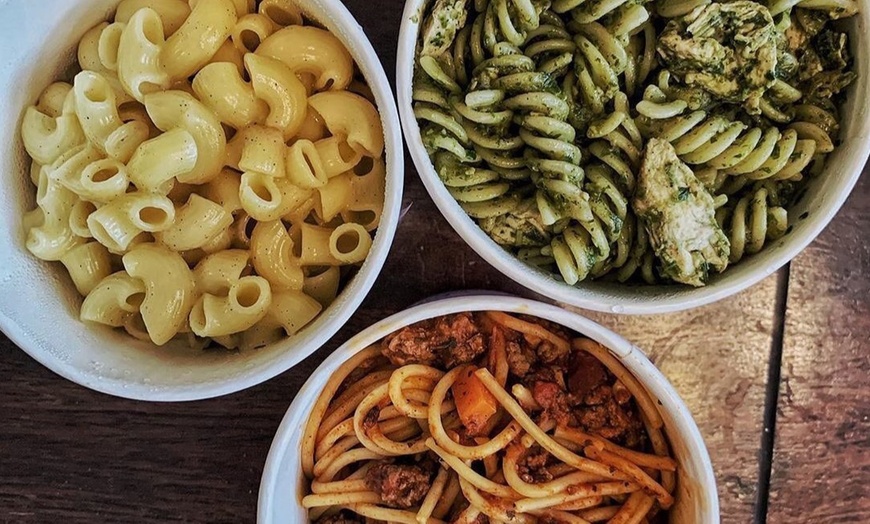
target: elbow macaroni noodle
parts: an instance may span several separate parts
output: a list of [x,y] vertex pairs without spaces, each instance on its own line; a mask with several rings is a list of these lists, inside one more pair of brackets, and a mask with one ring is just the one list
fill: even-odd
[[382,211],[385,185],[384,141],[379,114],[371,101],[355,93],[368,90],[355,73],[353,59],[340,40],[326,30],[306,24],[293,0],[122,0],[113,19],[88,30],[77,47],[79,71],[70,83],[54,82],[24,114],[20,135],[32,162],[29,176],[36,189],[36,208],[23,216],[27,249],[43,260],[62,262],[83,299],[80,320],[123,329],[133,337],[162,345],[178,338],[199,349],[214,343],[230,348],[255,349],[300,331],[335,299],[350,272],[341,268],[364,262]]

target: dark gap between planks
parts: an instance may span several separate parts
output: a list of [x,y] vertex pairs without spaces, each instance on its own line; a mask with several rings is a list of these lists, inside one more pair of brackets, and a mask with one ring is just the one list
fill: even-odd
[[788,292],[790,280],[790,263],[784,266],[778,273],[776,294],[774,306],[774,318],[770,349],[763,418],[763,427],[759,457],[759,468],[757,498],[755,508],[755,524],[765,524],[767,520],[769,497],[775,438],[775,430],[778,400],[781,377],[781,371]]

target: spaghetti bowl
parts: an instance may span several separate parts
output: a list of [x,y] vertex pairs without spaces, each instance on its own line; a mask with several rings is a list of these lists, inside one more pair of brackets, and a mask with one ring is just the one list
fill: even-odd
[[[0,327],[17,345],[54,372],[87,387],[110,394],[143,400],[176,401],[215,397],[255,385],[285,371],[316,350],[340,328],[362,301],[383,265],[398,222],[403,178],[401,133],[389,84],[378,57],[360,26],[342,4],[323,0],[261,1],[214,0],[147,2],[107,0],[72,2],[56,0],[27,6],[14,2],[1,5],[5,58],[0,65],[0,122],[5,145],[0,154],[4,174],[0,220]],[[328,295],[301,297],[312,314],[297,326],[279,322],[271,337],[235,352],[180,340],[209,331],[232,347],[240,312],[272,294],[305,292],[297,277],[314,278],[332,272]],[[314,264],[309,274],[295,270],[297,284],[266,281],[268,260],[277,266],[300,259],[285,220],[315,232],[341,252],[339,228],[354,229],[360,256],[346,264]],[[367,156],[374,204],[365,218],[354,215],[358,210],[331,204],[350,201],[356,179],[344,160],[359,161]],[[119,278],[141,291],[127,300],[94,298],[92,311],[80,295],[118,291]],[[135,277],[135,261],[122,259],[140,247],[172,263],[162,264],[150,255],[148,279]],[[265,242],[259,271],[252,246],[257,227],[268,223],[278,235]],[[327,163],[342,171],[330,179],[343,179],[344,198],[325,198]],[[88,195],[83,182],[120,181],[116,195]],[[306,183],[307,202],[296,219],[287,218],[294,193]],[[279,159],[245,168],[269,142]],[[224,272],[232,258],[233,275],[210,292],[201,284]],[[365,114],[362,141],[350,144],[355,127],[344,117]],[[247,114],[237,110],[231,84],[249,93]],[[251,328],[277,311],[279,300],[272,300],[259,311]],[[344,76],[340,81],[309,68],[327,62]],[[219,252],[219,271],[203,268],[197,281],[195,267]],[[325,223],[303,225],[315,212],[331,219],[332,234]],[[328,132],[327,112],[351,106],[361,110],[337,114]],[[153,201],[163,200],[162,207],[132,207],[132,200]],[[34,159],[36,177],[28,180],[28,155]],[[33,256],[66,264],[74,283],[56,262],[42,263]],[[80,251],[85,257],[70,265],[67,255]],[[287,321],[300,310],[286,302]],[[315,178],[291,179],[306,172],[306,161]],[[41,186],[34,204],[31,180]],[[78,169],[61,169],[79,156]],[[215,224],[213,232],[188,241]],[[298,142],[300,155],[288,154]],[[117,314],[104,315],[110,303]],[[294,157],[300,169],[288,169]],[[74,221],[71,207],[82,211]],[[311,60],[295,60],[301,52]]]
[[[539,516],[566,517],[549,510],[589,508],[612,516],[633,499],[646,501],[646,510],[668,507],[667,522],[719,523],[717,488],[706,449],[689,412],[665,378],[637,348],[615,334],[582,317],[559,308],[519,298],[490,295],[471,295],[433,300],[397,314],[374,325],[349,340],[316,370],[289,408],[273,442],[261,482],[257,521],[266,523],[314,521],[336,513],[339,504],[376,518],[413,522],[424,511],[423,521],[435,522],[474,517],[470,512],[463,513],[463,497],[471,501],[470,511],[496,511],[503,518],[513,514],[518,522],[531,522]],[[410,340],[420,340],[431,326],[443,333],[447,324],[469,335],[468,321],[486,323],[495,318],[489,342],[490,354],[476,352],[478,365],[496,351],[498,334],[503,330],[508,340],[531,325],[536,333],[525,340],[548,340],[548,333],[578,332],[573,344],[578,355],[589,351],[600,358],[616,388],[633,383],[637,405],[651,405],[651,418],[642,414],[648,437],[660,458],[628,451],[613,442],[631,447],[639,444],[624,433],[602,426],[577,441],[578,429],[596,425],[582,408],[564,420],[545,399],[552,384],[518,381],[514,373],[527,373],[509,356],[509,371],[500,372],[498,362],[475,370],[448,361],[452,358],[467,362],[476,335],[433,346],[454,353],[443,366],[452,370],[444,374],[424,365],[407,364],[420,359],[397,349]],[[397,399],[386,383],[377,387],[376,375],[387,375],[403,384],[430,382],[431,395],[415,399],[438,398],[432,405],[442,405],[443,419],[417,413],[417,418],[428,418],[428,429],[414,436],[413,427],[401,429],[402,417],[390,420],[389,412],[402,409],[381,394]],[[598,441],[602,448],[652,467],[673,459],[677,476],[649,470],[650,478],[659,479],[648,493],[630,482],[619,487],[620,468],[639,472],[618,459],[614,471],[586,461],[568,450],[609,461],[592,448],[572,445]],[[489,413],[511,413],[487,430],[472,430],[475,411],[478,415],[487,393],[464,394],[470,379],[462,376],[464,368],[481,381],[497,400]],[[536,477],[529,462],[521,479],[514,474],[517,460],[524,461],[540,446],[548,452],[548,472]],[[380,349],[393,362],[397,360],[406,364],[390,372],[368,367],[366,361]],[[383,434],[402,440],[391,452],[392,459],[372,453],[372,449],[394,448]],[[595,477],[604,484],[589,484],[588,467],[605,476],[615,474],[616,483]],[[616,495],[602,508],[596,490],[625,490]],[[650,419],[659,417],[667,446],[662,446]],[[491,432],[492,437],[469,441],[466,431]],[[345,399],[352,399],[348,420],[341,421]],[[465,437],[451,432],[457,427],[454,401]],[[322,394],[338,399],[328,410]],[[463,456],[469,443],[475,449],[464,460],[453,455]],[[556,497],[540,497],[545,490],[555,490]],[[340,389],[336,390],[349,372],[354,376]],[[417,489],[402,480],[417,477]],[[436,476],[431,457],[442,463]],[[512,376],[504,390],[499,387],[505,376]],[[537,424],[521,412],[535,413]],[[539,356],[543,360],[553,347],[548,346]],[[596,434],[616,439],[608,444]],[[403,439],[395,433],[410,429]],[[495,420],[491,418],[479,425],[480,429]],[[350,434],[340,439],[344,425]],[[443,403],[448,388],[453,396]],[[341,493],[330,490],[341,483]],[[672,499],[664,494],[672,486]],[[455,439],[462,443],[456,452]],[[426,380],[420,373],[433,374]],[[639,400],[647,394],[650,402]]]

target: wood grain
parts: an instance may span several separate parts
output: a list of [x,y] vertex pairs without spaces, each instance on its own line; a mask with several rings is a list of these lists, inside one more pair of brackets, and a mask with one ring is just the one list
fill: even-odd
[[[101,395],[64,380],[36,363],[0,333],[0,523],[75,522],[194,522],[225,523],[254,522],[259,481],[272,437],[293,397],[315,367],[343,341],[370,324],[434,294],[463,289],[494,289],[516,293],[523,289],[502,277],[468,248],[444,220],[430,200],[407,158],[405,213],[389,259],[379,279],[359,311],[324,348],[292,370],[264,384],[228,397],[184,404],[148,404]],[[401,4],[390,0],[350,0],[345,2],[367,31],[392,81]]]
[[769,522],[810,522],[815,523],[870,522],[870,364],[870,244],[866,241],[870,223],[867,207],[870,203],[870,169],[866,169],[857,187],[837,217],[819,239],[792,263],[783,348],[782,375],[775,432],[776,437],[769,506]]
[[[271,438],[296,391],[320,361],[343,340],[373,322],[434,294],[461,289],[493,289],[533,296],[507,280],[470,251],[439,214],[413,172],[409,175],[405,201],[407,209],[390,257],[380,279],[358,313],[327,346],[294,369],[261,386],[228,397],[186,404],[150,404],[114,398],[88,391],[49,372],[3,338],[0,365],[0,399],[5,421],[0,427],[0,522],[44,522],[62,519],[75,522],[251,522],[255,513],[259,479]],[[691,312],[659,317],[623,317],[600,314],[586,314],[618,331],[649,352],[691,408],[710,449],[719,482],[724,522],[750,522],[752,516],[758,467],[756,460],[760,440],[769,337],[772,326],[776,279],[771,277],[755,288],[729,300]]]
[[[290,371],[262,385],[228,397],[184,404],[151,404],[114,398],[89,391],[52,374],[0,336],[0,523],[47,522],[254,522],[260,475],[272,437],[289,403],[310,372],[342,341],[373,322],[434,294],[461,289],[499,290],[537,298],[492,269],[462,242],[433,205],[407,158],[405,213],[386,267],[359,311],[325,347]],[[867,377],[870,322],[870,253],[860,238],[870,222],[859,210],[870,202],[870,184],[865,183],[823,239],[793,265],[790,295],[770,522],[870,522],[870,474]],[[710,450],[719,482],[723,522],[752,522],[755,508],[766,381],[772,334],[779,321],[774,305],[778,285],[786,285],[780,274],[731,299],[690,312],[658,317],[627,317],[587,314],[640,345],[668,376],[691,409]],[[373,42],[389,76],[392,80],[402,3],[397,0],[345,0]]]
[[[4,339],[0,340],[0,403],[4,415],[0,435],[0,522],[47,522],[62,519],[75,522],[253,522],[259,479],[272,437],[289,403],[310,372],[342,341],[377,320],[434,294],[463,289],[492,289],[535,297],[496,272],[463,243],[439,214],[414,173],[410,171],[406,192],[406,212],[386,267],[361,309],[328,345],[294,369],[265,384],[228,397],[185,404],[152,404],[129,401],[94,393],[54,375]],[[719,482],[724,522],[751,522],[758,467],[756,460],[760,440],[769,337],[773,322],[775,277],[732,299],[694,311],[661,317],[626,317],[586,313],[625,336],[647,351],[673,383],[694,414],[709,447]]]
[[730,299],[694,310],[670,315],[634,317],[581,312],[624,336],[646,352],[671,382],[689,407],[707,444],[717,478],[723,523],[747,523],[753,521],[757,496],[759,465],[757,458],[760,450],[771,339],[777,320],[774,305],[778,285],[786,285],[778,273],[766,279],[754,287]]

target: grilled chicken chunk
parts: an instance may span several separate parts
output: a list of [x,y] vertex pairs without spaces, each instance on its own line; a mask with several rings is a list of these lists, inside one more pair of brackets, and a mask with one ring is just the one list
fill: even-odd
[[420,55],[438,57],[451,47],[458,30],[465,26],[467,17],[467,0],[436,0],[423,31],[423,46]]
[[726,268],[730,251],[729,240],[715,220],[714,200],[688,166],[679,159],[673,146],[668,141],[653,138],[647,144],[633,203],[634,210],[647,230],[653,248],[662,265],[662,273],[675,281],[695,286],[704,286],[711,272],[721,272]]
[[748,112],[756,114],[760,112],[759,104],[764,93],[774,82],[777,63],[777,36],[773,20],[767,8],[755,2],[744,0],[724,4],[715,2],[694,10],[683,18],[670,21],[659,38],[657,48],[666,68],[679,77],[687,84],[700,86],[724,101],[734,103],[744,103]]

